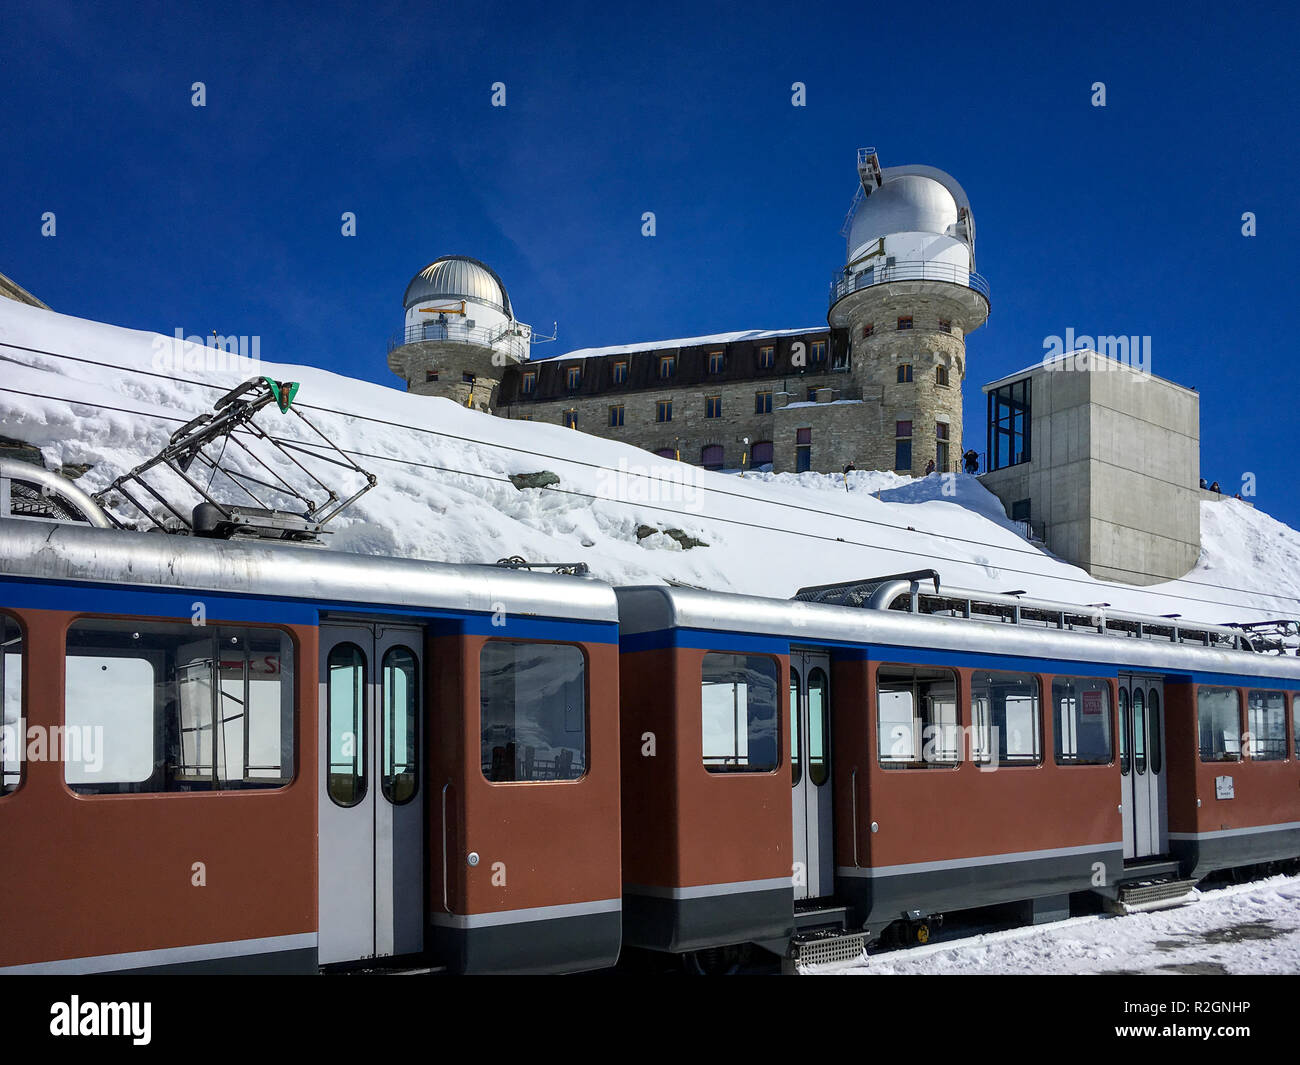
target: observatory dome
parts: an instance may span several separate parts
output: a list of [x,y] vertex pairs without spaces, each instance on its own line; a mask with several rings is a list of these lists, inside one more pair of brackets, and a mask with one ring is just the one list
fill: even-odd
[[848,246],[855,251],[867,243],[894,233],[919,232],[950,236],[958,220],[958,207],[953,195],[946,186],[933,178],[917,175],[901,175],[888,180],[859,203],[853,218]]
[[418,303],[433,299],[463,299],[494,308],[513,318],[508,295],[502,281],[490,267],[478,260],[462,256],[445,256],[436,260],[419,272],[410,282],[404,295],[403,306],[408,310]]

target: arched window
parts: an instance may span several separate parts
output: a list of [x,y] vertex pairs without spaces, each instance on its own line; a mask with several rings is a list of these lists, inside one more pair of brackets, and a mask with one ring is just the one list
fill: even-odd
[[703,447],[701,453],[701,464],[705,469],[716,470],[722,469],[724,461],[724,449],[722,445],[713,444]]
[[752,445],[748,467],[756,469],[773,463],[773,443],[769,441],[760,441]]

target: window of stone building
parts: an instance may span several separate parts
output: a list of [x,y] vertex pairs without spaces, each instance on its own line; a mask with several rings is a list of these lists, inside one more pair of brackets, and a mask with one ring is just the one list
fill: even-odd
[[942,365],[936,366],[935,376],[937,385],[945,387],[949,385],[949,376],[947,368]]
[[669,422],[672,420],[672,400],[661,400],[656,402],[656,421],[660,423]]
[[772,441],[761,441],[753,443],[748,464],[752,469],[773,464],[774,452]]
[[666,448],[661,448],[656,450],[655,454],[659,457],[670,459],[676,459],[677,455],[676,448],[668,447]]
[[533,420],[533,414],[522,414],[516,416],[516,420],[522,420],[529,421]]
[[721,418],[722,408],[721,396],[711,396],[706,398],[706,410],[705,415],[707,419]]
[[536,373],[531,371],[523,373],[522,382],[522,392],[526,395],[534,393],[536,382]]
[[701,455],[701,464],[705,469],[714,470],[721,470],[724,465],[724,446],[715,444],[702,447]]
[[577,429],[577,416],[575,410],[570,409],[563,413],[563,425],[568,428]]
[[812,363],[819,363],[824,362],[826,358],[826,352],[827,346],[826,341],[814,341],[812,344]]
[[570,389],[576,389],[581,384],[581,367],[575,366],[567,367],[567,387]]
[[628,370],[628,362],[624,360],[617,361],[612,364],[612,382],[615,384],[622,384],[626,382]]
[[816,402],[816,394],[818,390],[816,386],[810,386],[807,390],[807,400],[810,402]]
[[896,471],[910,471],[912,467],[912,421],[896,421],[896,450],[894,467]]
[[861,337],[865,339],[873,335],[874,329],[874,323],[865,323],[862,327]]
[[427,382],[437,382],[439,379],[439,370],[427,370],[425,377]]
[[950,450],[950,427],[948,423],[938,422],[935,429],[936,435],[936,468],[938,472],[947,472],[949,468]]
[[913,328],[913,317],[909,315],[910,316],[900,316],[897,320],[897,330],[909,330]]
[[709,353],[708,358],[708,374],[717,374],[722,372],[724,361],[724,352],[719,351]]
[[619,427],[624,425],[624,405],[618,404],[609,406],[609,425],[612,427]]
[[659,365],[659,378],[664,379],[671,378],[675,372],[675,356],[670,355],[660,356]]
[[897,371],[897,383],[908,383],[913,381],[913,369],[912,364],[905,363],[899,365]]
[[946,319],[939,319],[939,329],[946,333],[951,333],[952,331],[951,321]]
[[764,346],[759,349],[758,360],[759,369],[771,369],[774,365],[774,346]]
[[796,472],[806,472],[811,470],[811,427],[796,429]]
[[772,390],[756,392],[755,411],[756,414],[768,414],[772,413]]
[[474,385],[476,382],[476,375],[470,372],[463,372],[462,379],[463,383]]

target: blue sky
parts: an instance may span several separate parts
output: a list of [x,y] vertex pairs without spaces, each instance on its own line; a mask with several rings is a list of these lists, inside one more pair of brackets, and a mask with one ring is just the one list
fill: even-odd
[[[992,318],[969,339],[965,445],[984,449],[982,384],[1037,360],[1051,334],[1138,334],[1152,337],[1152,371],[1202,392],[1202,474],[1233,492],[1253,472],[1261,507],[1299,527],[1296,348],[1297,45],[1300,16],[1283,6],[979,5],[614,5],[62,4],[44,0],[0,12],[0,269],[61,312],[142,329],[259,336],[264,359],[305,362],[395,386],[385,364],[386,339],[401,327],[401,295],[410,276],[436,256],[457,252],[486,260],[505,278],[519,317],[560,338],[537,353],[741,329],[797,327],[825,322],[827,284],[845,252],[838,230],[855,186],[855,149],[874,144],[884,165],[927,163],[952,172],[969,192],[978,228],[978,268],[992,286]],[[357,213],[357,237],[340,235],[342,212]],[[791,107],[792,82],[807,84],[807,107]],[[207,107],[191,107],[192,82],[206,83]],[[57,237],[40,236],[44,211],[56,212]],[[1091,106],[1092,82],[1106,83],[1107,107]],[[641,236],[642,212],[656,212],[657,236]],[[491,85],[506,83],[507,107],[491,107]],[[1257,214],[1258,236],[1241,235],[1244,211]]]

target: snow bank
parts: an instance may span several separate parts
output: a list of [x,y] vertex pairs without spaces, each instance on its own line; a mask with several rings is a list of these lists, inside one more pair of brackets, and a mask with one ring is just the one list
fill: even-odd
[[[587,562],[597,576],[620,583],[674,580],[709,588],[788,598],[798,587],[933,566],[949,584],[995,591],[1024,589],[1033,596],[1218,622],[1300,614],[1300,533],[1232,500],[1203,504],[1204,550],[1196,569],[1183,580],[1143,589],[1097,581],[1022,539],[995,498],[973,477],[933,475],[919,480],[863,470],[848,476],[714,473],[658,458],[644,451],[551,425],[507,420],[305,366],[260,362],[221,368],[184,367],[214,353],[188,346],[178,374],[167,369],[173,338],[101,324],[0,300],[0,434],[40,447],[48,465],[91,464],[81,483],[92,492],[162,448],[178,424],[209,409],[220,392],[257,373],[302,382],[297,403],[328,435],[379,477],[379,486],[338,520],[332,549],[474,563],[518,554],[535,561]],[[550,469],[561,478],[554,488],[516,490],[508,476]],[[294,419],[271,412],[265,422],[278,435],[299,436]],[[668,530],[679,530],[707,545],[685,550]]]

